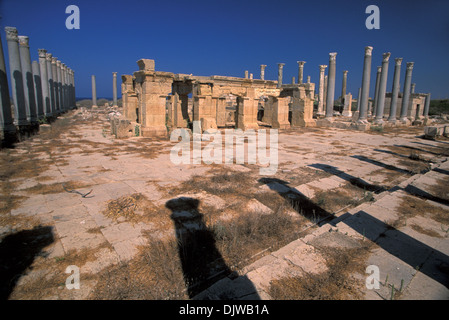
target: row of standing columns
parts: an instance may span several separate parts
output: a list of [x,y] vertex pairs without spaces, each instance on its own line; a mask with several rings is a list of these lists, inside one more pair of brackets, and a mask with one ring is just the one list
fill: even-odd
[[39,61],[31,61],[28,37],[19,35],[17,29],[13,27],[5,27],[8,50],[12,99],[14,107],[12,113],[3,49],[0,45],[0,81],[1,89],[0,128],[5,133],[14,133],[18,127],[38,126],[39,120],[55,116],[76,106],[75,93],[74,71],[44,49],[38,49]]

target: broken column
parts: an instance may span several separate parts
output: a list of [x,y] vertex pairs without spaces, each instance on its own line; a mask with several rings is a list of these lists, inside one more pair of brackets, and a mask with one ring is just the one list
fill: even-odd
[[344,105],[342,113],[342,116],[349,117],[353,116],[352,115],[351,107],[352,105],[352,94],[350,93],[348,94],[346,94],[343,99],[344,101]]
[[343,73],[342,86],[341,99],[343,102],[346,94],[347,84],[347,77],[348,71],[346,70],[344,70]]
[[311,127],[316,126],[316,122],[313,118],[313,99],[307,96],[306,91],[304,87],[299,87],[293,91],[292,100],[292,106],[291,125],[301,127]]
[[410,94],[411,90],[411,81],[414,62],[408,62],[406,65],[406,71],[404,85],[402,101],[401,107],[400,118],[399,120],[404,124],[409,124],[410,122],[407,118],[407,114],[408,110]]
[[411,92],[412,94],[416,92],[415,91],[416,83],[412,83],[411,86]]
[[92,75],[92,99],[93,103],[92,108],[96,108],[97,107],[97,103],[96,86],[96,80],[95,75]]
[[248,70],[245,70],[244,77],[246,79],[250,78],[249,77],[249,75],[248,77],[249,73]]
[[302,84],[303,82],[303,72],[304,64],[307,62],[303,61],[297,61],[298,65],[298,84]]
[[254,89],[248,89],[246,96],[237,96],[237,107],[235,119],[235,123],[236,123],[235,127],[244,131],[250,129],[258,129],[259,127],[257,122],[258,104],[258,99],[255,99],[255,94]]
[[117,104],[117,72],[113,72],[113,107],[118,107]]
[[261,80],[265,80],[265,71],[266,65],[260,65],[260,78]]
[[319,98],[318,106],[317,115],[324,115],[324,76],[325,70],[327,67],[327,65],[320,65],[319,68],[320,68],[319,85],[319,94],[318,98]]
[[51,105],[48,86],[48,76],[47,69],[46,56],[47,50],[43,49],[38,49],[39,61],[40,74],[42,91],[43,106],[44,110],[44,116],[48,118],[51,114]]
[[133,79],[132,75],[121,75],[122,83],[121,88],[122,98],[123,114],[126,119],[133,122],[138,122],[138,116],[137,112],[138,104],[138,100],[137,95],[134,89],[133,83]]
[[337,52],[332,52],[334,53],[329,53],[329,66],[328,77],[327,90],[326,109],[326,113],[325,115],[326,119],[331,120],[333,117],[334,98],[335,92],[335,86],[336,64],[336,58]]
[[391,53],[388,52],[383,54],[382,67],[379,87],[379,91],[377,101],[376,113],[375,118],[375,123],[380,124],[384,123],[383,122],[383,118],[385,102],[385,98],[387,81],[388,74],[389,60]]
[[10,99],[8,82],[6,72],[6,67],[4,57],[3,49],[0,36],[0,105],[0,129],[3,134],[2,138],[5,140],[11,139],[14,135],[16,130],[13,121],[11,110],[11,104]]
[[19,48],[20,59],[22,70],[22,75],[24,91],[25,104],[27,116],[27,120],[32,124],[37,125],[37,115],[34,84],[31,62],[29,47],[29,37],[25,36],[18,36]]
[[402,60],[402,58],[395,58],[395,66],[393,80],[392,93],[390,107],[390,112],[389,116],[388,121],[392,123],[395,123],[397,119],[397,106],[398,96],[400,84],[400,72]]
[[24,89],[23,82],[22,70],[21,66],[19,49],[18,38],[18,33],[16,28],[12,27],[5,27],[8,50],[10,72],[11,86],[14,105],[14,123],[19,126],[27,126],[29,123],[27,119],[27,114],[26,110]]
[[283,66],[286,64],[284,63],[278,63],[278,82],[277,86],[279,89],[282,85],[283,73]]
[[41,120],[44,116],[44,105],[43,101],[42,88],[39,63],[37,61],[33,61],[32,64],[32,70],[34,83],[35,93],[35,98],[36,108],[37,118]]
[[362,79],[362,85],[360,97],[359,96],[360,102],[360,106],[358,122],[360,124],[366,125],[367,123],[368,100],[369,98],[370,79],[371,67],[372,53],[373,47],[369,46],[365,47],[364,63]]

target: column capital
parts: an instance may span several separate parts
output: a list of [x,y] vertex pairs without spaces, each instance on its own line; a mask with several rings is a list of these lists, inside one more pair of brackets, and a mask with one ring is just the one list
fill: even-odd
[[395,58],[395,64],[398,66],[400,66],[402,62],[403,58]]
[[391,53],[389,52],[385,53],[383,53],[383,60],[381,61],[385,62],[388,62],[391,55]]
[[348,70],[344,70],[343,73],[345,75],[349,74],[348,73]]
[[366,46],[365,49],[365,55],[367,56],[371,56],[372,54],[373,47],[369,46]]
[[117,72],[112,72],[113,76],[117,77],[115,76],[117,76]]
[[414,62],[407,62],[406,67],[407,65],[407,70],[412,70],[414,65]]
[[327,67],[327,65],[319,65],[320,71],[325,71],[325,70]]
[[331,52],[330,54],[329,52],[329,57],[330,61],[335,61],[336,59],[337,52]]
[[54,64],[56,64],[57,60],[57,57],[52,57],[51,59],[51,63]]
[[282,67],[286,64],[284,63],[278,63],[278,67],[280,68],[284,68]]
[[19,35],[18,37],[18,41],[20,46],[29,47],[29,38],[30,37],[26,36]]
[[47,50],[45,49],[38,49],[38,52],[39,58],[46,58],[46,56]]
[[50,53],[46,53],[46,60],[51,62],[52,58],[52,54]]
[[60,68],[61,66],[61,62],[62,61],[58,60],[56,62],[57,67]]
[[259,66],[263,69],[265,69],[266,66],[268,66],[263,64]]
[[6,37],[7,40],[18,41],[18,32],[16,28],[14,27],[7,27],[9,26],[5,27]]
[[297,61],[298,65],[301,66],[305,66],[303,65],[307,62],[303,61]]

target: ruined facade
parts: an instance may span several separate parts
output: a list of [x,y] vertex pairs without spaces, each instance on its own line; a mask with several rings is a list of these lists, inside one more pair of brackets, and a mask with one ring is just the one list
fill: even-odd
[[[258,115],[263,109],[263,122],[271,127],[284,129],[293,126],[314,126],[313,113],[313,106],[315,86],[313,83],[303,83],[283,85],[279,86],[279,81],[264,80],[263,68],[261,68],[261,79],[231,77],[223,76],[197,76],[167,72],[156,71],[154,60],[142,59],[137,62],[139,70],[130,75],[122,75],[122,86],[123,114],[125,119],[129,122],[131,131],[136,125],[140,127],[139,132],[142,136],[150,136],[162,137],[167,135],[167,128],[187,128],[194,121],[200,121],[202,131],[211,130],[234,124],[235,128],[245,130],[259,128]],[[230,111],[229,101],[236,101],[235,112]]]

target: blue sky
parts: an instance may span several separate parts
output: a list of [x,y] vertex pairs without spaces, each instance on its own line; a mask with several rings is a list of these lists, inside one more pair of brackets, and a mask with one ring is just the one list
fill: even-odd
[[[336,98],[340,95],[343,70],[348,70],[348,91],[356,97],[362,76],[364,46],[374,46],[370,96],[373,96],[376,67],[381,65],[382,53],[391,51],[387,92],[391,91],[395,57],[404,57],[401,73],[401,92],[404,79],[406,62],[415,61],[412,82],[416,83],[416,92],[432,92],[432,98],[449,98],[449,0],[408,1],[322,0],[311,1],[261,0],[219,0],[125,1],[104,0],[88,1],[64,0],[52,1],[0,0],[0,31],[7,65],[7,49],[4,26],[15,26],[20,34],[30,36],[31,59],[38,60],[37,48],[45,48],[74,70],[78,97],[91,97],[91,75],[96,74],[98,97],[112,97],[112,73],[131,74],[138,69],[136,61],[142,58],[156,59],[156,70],[197,75],[222,75],[243,77],[246,69],[258,79],[260,72],[260,64],[266,64],[265,79],[277,80],[277,62],[284,62],[284,83],[290,83],[292,76],[297,77],[297,60],[305,60],[304,78],[310,75],[318,90],[319,64],[328,64],[329,52],[337,52]],[[380,30],[369,30],[365,27],[366,7],[373,4],[380,8]],[[76,4],[80,10],[80,30],[68,30],[65,26],[67,5]]]

